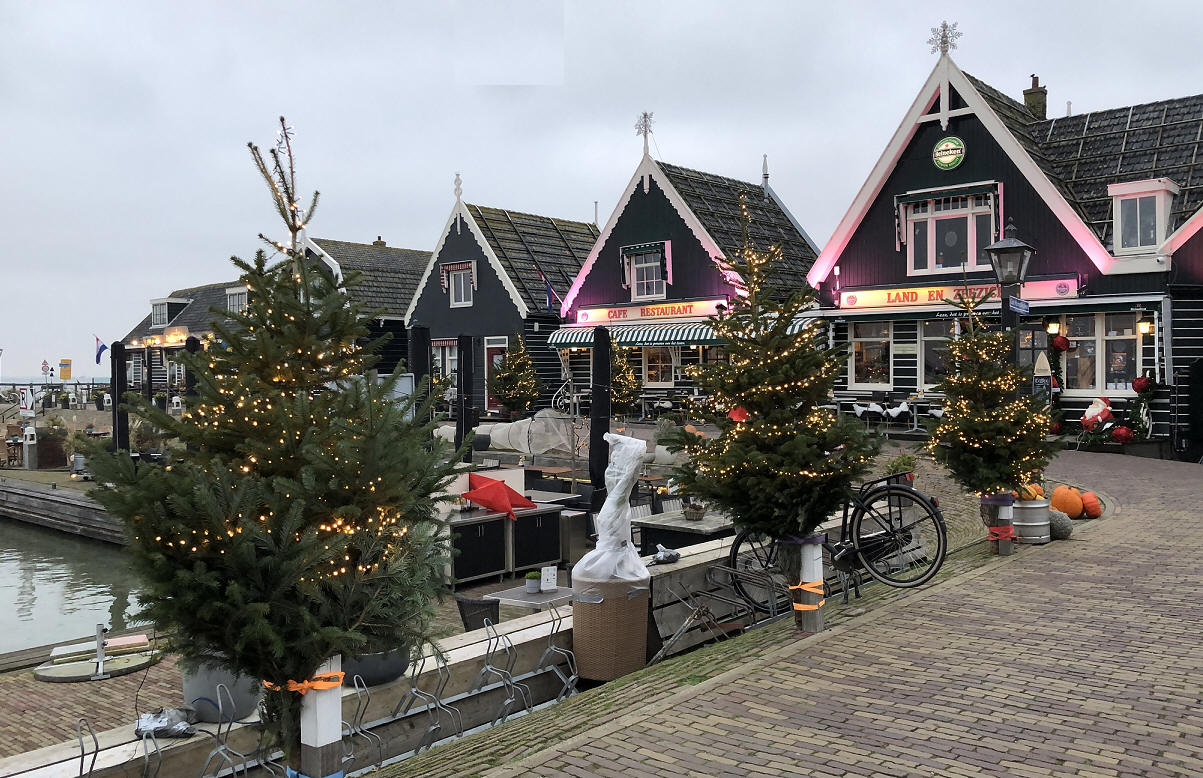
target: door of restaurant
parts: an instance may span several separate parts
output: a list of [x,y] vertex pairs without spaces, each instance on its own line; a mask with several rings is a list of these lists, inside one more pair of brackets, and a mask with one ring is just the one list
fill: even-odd
[[508,347],[508,337],[502,336],[498,337],[488,337],[484,338],[485,354],[485,375],[486,411],[491,412],[500,411],[501,407],[500,401],[489,392],[488,387],[492,377],[503,359]]

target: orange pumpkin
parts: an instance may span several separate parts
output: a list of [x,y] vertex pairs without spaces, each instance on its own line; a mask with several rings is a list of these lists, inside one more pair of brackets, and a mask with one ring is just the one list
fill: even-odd
[[1018,500],[1037,500],[1044,497],[1044,489],[1038,484],[1033,483],[1022,487],[1017,491],[1012,493]]
[[1082,492],[1081,497],[1085,517],[1089,519],[1100,518],[1102,509],[1101,503],[1096,494],[1092,492]]
[[1071,518],[1077,518],[1081,516],[1083,511],[1083,502],[1081,493],[1075,488],[1065,485],[1061,485],[1054,489],[1051,499],[1051,507],[1064,513]]

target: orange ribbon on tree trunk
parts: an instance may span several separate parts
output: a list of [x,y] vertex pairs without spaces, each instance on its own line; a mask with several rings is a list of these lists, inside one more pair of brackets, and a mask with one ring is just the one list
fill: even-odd
[[342,685],[345,676],[344,672],[338,672],[318,675],[304,681],[289,680],[281,686],[264,680],[263,685],[267,690],[278,691],[282,689],[304,695],[311,690],[322,690],[334,688]]

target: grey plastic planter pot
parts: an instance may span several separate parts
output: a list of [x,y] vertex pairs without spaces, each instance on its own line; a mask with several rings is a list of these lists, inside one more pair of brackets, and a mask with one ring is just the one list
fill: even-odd
[[[236,675],[225,667],[206,663],[194,673],[183,670],[183,694],[185,703],[195,709],[199,721],[213,723],[220,721],[222,717],[235,720],[242,720],[254,710],[262,693],[262,686],[258,680]],[[234,711],[223,710],[219,717],[217,684],[224,684],[229,690],[233,699]],[[223,699],[223,707],[229,700]]]
[[393,681],[404,674],[409,664],[409,649],[396,649],[391,651],[367,654],[360,656],[344,657],[342,664],[344,675],[343,686],[353,686],[355,676],[359,675],[367,686],[375,686]]

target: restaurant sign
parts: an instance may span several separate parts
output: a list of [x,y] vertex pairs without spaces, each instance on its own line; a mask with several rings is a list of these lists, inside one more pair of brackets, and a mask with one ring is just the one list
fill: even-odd
[[717,306],[728,304],[725,298],[670,302],[650,302],[625,306],[590,308],[582,308],[577,311],[576,323],[594,326],[610,323],[629,323],[689,319],[704,319],[718,314]]
[[[958,295],[980,299],[991,293],[991,300],[998,300],[1001,289],[997,283],[982,284],[887,288],[847,290],[840,293],[840,309],[862,309],[901,308],[913,306],[929,306],[956,300]],[[1078,297],[1078,283],[1076,279],[1053,279],[1047,280],[1030,281],[1022,285],[1020,296],[1026,300],[1070,299]]]
[[940,140],[933,149],[932,155],[934,164],[941,170],[951,170],[959,166],[964,158],[966,149],[963,141],[955,136],[949,136]]

